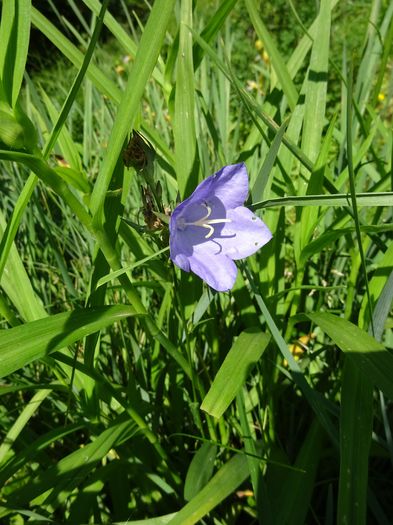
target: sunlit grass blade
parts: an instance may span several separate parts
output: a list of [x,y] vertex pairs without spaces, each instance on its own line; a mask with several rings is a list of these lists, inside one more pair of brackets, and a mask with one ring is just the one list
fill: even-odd
[[[83,53],[71,42],[39,11],[34,7],[32,7],[32,24],[48,38],[75,67],[81,68],[84,57]],[[90,64],[86,75],[93,80],[96,85],[104,94],[118,102],[119,102],[121,96],[120,91],[116,84],[106,77],[106,76],[98,67],[93,64]]]
[[168,24],[174,7],[175,0],[158,0],[154,4],[142,36],[134,62],[129,76],[125,90],[122,95],[104,159],[92,193],[90,205],[94,215],[103,205],[113,172],[127,137],[132,130],[134,121],[137,114],[146,85],[157,61],[163,42]]
[[[9,249],[8,256],[4,268],[7,271],[0,275],[0,281],[3,289],[11,302],[15,307],[22,319],[26,321],[30,321],[46,316],[46,311],[37,295],[34,291],[33,287],[15,245],[11,243]],[[0,211],[0,234],[3,235],[5,230],[5,219]]]
[[[236,4],[237,0],[223,0],[219,5],[217,10],[209,20],[206,26],[202,31],[200,35],[206,42],[210,42],[216,36],[223,25],[225,21]],[[204,54],[204,50],[197,45],[199,44],[194,44],[193,55],[194,69],[198,68],[199,65],[203,58]]]
[[270,146],[269,151],[253,185],[251,191],[251,196],[253,203],[265,195],[269,195],[273,172],[272,172],[274,163],[276,159],[282,142],[283,136],[287,127],[287,122],[284,122],[280,127]]
[[270,336],[261,332],[259,329],[250,329],[245,330],[240,334],[231,348],[215,377],[214,381],[202,403],[201,409],[207,412],[217,418],[221,417],[245,382],[251,367],[257,363],[269,343]]
[[[316,31],[318,36],[313,43],[305,90],[305,109],[302,139],[302,150],[307,157],[314,163],[317,159],[320,147],[322,132],[325,122],[325,112],[326,104],[328,67],[331,14],[331,0],[321,0]],[[299,187],[300,195],[305,193],[306,187]]]
[[180,20],[179,49],[177,61],[176,72],[175,110],[174,121],[174,131],[177,180],[181,197],[183,198],[188,195],[197,184],[198,180],[197,151],[196,144],[195,117],[195,102],[194,97],[195,93],[193,60],[192,49],[192,36],[190,30],[192,27],[192,0],[185,0],[181,2]]
[[89,334],[104,328],[131,315],[135,315],[135,311],[129,306],[113,306],[94,309],[77,310],[70,312],[58,314],[9,329],[0,331],[0,352],[2,359],[0,366],[0,377],[4,377],[35,360],[43,358],[56,350],[63,348],[75,342]]
[[0,35],[0,79],[2,80],[3,88],[10,106],[14,107],[18,98],[24,74],[28,50],[30,34],[31,12],[31,0],[16,0],[13,2],[5,0],[2,4]]
[[[393,270],[393,244],[390,245],[386,252],[380,259],[372,277],[369,283],[369,287],[371,299],[371,305],[369,299],[366,295],[363,298],[359,314],[359,326],[366,329],[370,322],[370,311],[373,311],[373,316],[376,315],[375,308],[384,292],[384,288],[387,284],[389,276]],[[374,327],[380,334],[383,328],[378,322],[378,329]],[[380,340],[377,336],[376,340]]]
[[[273,199],[269,199],[261,202],[254,203],[249,207],[254,210],[277,206],[337,206],[342,207],[350,205],[350,195],[346,194],[337,194],[329,195],[325,194],[323,195],[291,196]],[[359,193],[355,194],[356,201],[358,206],[366,206],[373,207],[378,206],[389,207],[393,206],[393,192],[376,193]]]

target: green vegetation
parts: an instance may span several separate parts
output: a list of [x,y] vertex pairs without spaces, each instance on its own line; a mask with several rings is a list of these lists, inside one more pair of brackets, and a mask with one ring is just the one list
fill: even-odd
[[[134,12],[127,1],[40,2],[2,1],[0,43],[0,349],[0,522],[6,524],[179,524],[388,524],[392,523],[393,445],[392,437],[393,363],[393,192],[392,75],[393,3],[386,1],[352,2],[332,0],[260,2],[256,0],[155,0],[148,9],[141,1]],[[225,165],[245,161],[251,179],[248,205],[268,224],[274,239],[253,256],[238,263],[239,275],[232,291],[216,294],[194,274],[182,272],[168,259],[169,215],[179,201],[188,196],[199,182]],[[28,44],[31,29],[50,50],[40,56]]]

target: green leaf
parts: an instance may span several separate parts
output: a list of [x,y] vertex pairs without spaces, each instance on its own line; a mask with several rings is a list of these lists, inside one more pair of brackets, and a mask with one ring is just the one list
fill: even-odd
[[91,196],[91,208],[94,215],[103,205],[109,185],[126,138],[132,129],[146,85],[155,66],[165,37],[167,26],[172,15],[175,0],[157,0],[153,6],[139,45],[136,57],[129,75],[126,87],[121,99],[113,126],[105,156]]
[[39,408],[41,404],[52,391],[49,389],[42,389],[35,393],[31,399],[23,409],[21,413],[8,431],[0,447],[0,463],[3,463],[4,459],[18,437],[35,413]]
[[[325,114],[328,73],[329,46],[331,14],[331,0],[321,0],[316,31],[317,35],[313,43],[310,62],[305,90],[305,109],[302,140],[302,149],[304,153],[314,163],[317,159],[321,142],[322,131],[325,123]],[[303,195],[305,192],[306,188],[304,185],[300,190]]]
[[75,432],[84,428],[83,425],[77,424],[72,424],[72,425],[56,428],[40,436],[12,457],[10,459],[6,464],[2,466],[0,474],[0,485],[2,486],[20,469],[25,468],[27,462],[31,462],[38,455],[52,444],[58,442],[69,434]]
[[27,57],[30,33],[31,0],[16,0],[14,1],[3,1],[2,6],[0,33],[0,78],[2,79],[3,87],[5,93],[9,104],[14,107],[17,101],[23,78]]
[[203,443],[200,449],[195,454],[191,462],[187,471],[184,488],[184,498],[188,501],[195,497],[206,484],[212,476],[214,467],[214,463],[217,453],[217,446],[210,443]]
[[245,454],[238,454],[233,457],[222,467],[199,493],[176,514],[174,518],[170,521],[170,525],[192,525],[196,523],[226,498],[242,483],[246,480],[249,475],[247,460]]
[[[18,252],[14,244],[10,242],[8,248],[8,258],[0,257],[0,282],[3,289],[11,302],[16,308],[23,320],[30,321],[44,317],[47,314],[40,300],[34,291],[31,283]],[[3,238],[6,225],[5,220],[2,213],[0,211],[0,235],[2,238],[1,248],[4,249]],[[30,198],[29,194],[24,197]],[[32,181],[34,186],[34,180],[30,178]]]
[[[219,31],[223,25],[228,16],[236,4],[237,0],[223,0],[220,4],[213,16],[210,17],[208,22],[206,26],[202,31],[200,35],[206,42],[211,42],[214,36],[216,36]],[[204,52],[202,48],[196,43],[193,50],[193,60],[195,69],[198,67],[204,56]]]
[[259,15],[257,3],[255,0],[246,0],[246,6],[250,16],[253,25],[259,37],[262,41],[270,58],[273,68],[278,78],[282,89],[288,101],[289,106],[292,110],[295,108],[298,97],[297,90],[287,69],[287,67],[276,46],[273,39],[267,29]]
[[345,361],[342,379],[340,421],[340,469],[338,503],[338,516],[337,523],[350,524],[366,524],[369,447],[371,442],[373,415],[373,387],[353,361],[353,358],[349,357]]
[[380,343],[371,336],[350,322],[344,319],[328,313],[315,313],[306,315],[314,322],[330,337],[339,348],[347,354],[351,355],[354,363],[358,366],[365,377],[384,392],[386,396],[393,400],[393,355]]
[[175,152],[176,154],[176,171],[179,189],[182,199],[193,190],[197,184],[198,180],[198,172],[196,168],[196,157],[197,153],[196,142],[195,119],[195,93],[193,59],[192,50],[192,35],[190,29],[192,26],[192,0],[185,0],[181,3],[180,20],[179,51],[177,59],[174,125]]
[[270,340],[270,336],[262,332],[256,328],[249,328],[241,333],[229,351],[201,405],[201,409],[218,418],[223,414],[235,397],[237,393],[246,380],[251,368],[257,363],[267,346]]
[[[341,207],[350,205],[350,197],[346,194],[334,194],[330,195],[309,195],[301,197],[291,196],[267,200],[255,203],[250,206],[250,209],[255,210],[271,207],[280,206],[337,206]],[[368,206],[372,207],[377,206],[393,206],[393,192],[374,193],[357,193],[356,196],[357,206]]]
[[124,417],[120,416],[117,421],[95,438],[93,442],[89,443],[73,452],[59,461],[53,466],[42,472],[36,474],[30,483],[23,487],[14,491],[10,496],[9,500],[12,505],[24,505],[49,490],[45,503],[55,503],[58,505],[73,489],[81,484],[84,479],[102,458],[106,456],[110,449],[116,446],[117,442],[121,442],[135,434],[137,428],[134,422],[128,419],[124,422]]
[[87,335],[102,329],[109,325],[135,314],[134,308],[125,304],[124,306],[111,306],[92,309],[82,309],[55,315],[27,323],[13,328],[0,331],[0,377],[4,377],[37,359],[41,359],[53,352],[74,343]]
[[306,518],[315,482],[316,473],[319,463],[321,452],[324,433],[321,426],[315,417],[305,437],[301,448],[296,458],[295,464],[296,470],[291,470],[286,476],[282,476],[280,495],[277,502],[279,506],[276,510],[276,521],[277,525],[302,525],[306,522]]

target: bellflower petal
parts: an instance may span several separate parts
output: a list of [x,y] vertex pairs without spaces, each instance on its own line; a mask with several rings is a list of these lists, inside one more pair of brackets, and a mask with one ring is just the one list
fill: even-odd
[[170,257],[175,264],[185,271],[192,271],[217,291],[226,291],[232,288],[236,279],[237,269],[233,261],[251,255],[270,240],[272,235],[267,226],[255,215],[243,205],[248,193],[248,176],[244,163],[225,167],[203,181],[188,198],[178,205],[172,214],[170,222]]
[[193,254],[189,259],[191,271],[197,275],[216,291],[229,291],[233,286],[235,282],[237,274],[237,268],[234,262],[228,257],[221,254],[217,254],[217,249],[213,242],[212,241],[195,246]]
[[272,235],[268,227],[253,213],[247,208],[242,206],[228,211],[227,216],[232,222],[225,224],[220,236],[219,242],[222,248],[224,254],[232,259],[236,260],[245,258],[253,254],[257,251],[271,239]]

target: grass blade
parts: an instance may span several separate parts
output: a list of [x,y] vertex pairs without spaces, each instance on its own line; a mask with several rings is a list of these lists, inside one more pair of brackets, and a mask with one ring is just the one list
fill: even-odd
[[135,313],[131,306],[111,306],[92,309],[76,310],[72,312],[58,314],[35,321],[30,322],[7,330],[0,330],[0,354],[2,358],[0,364],[0,377],[4,377],[18,369],[37,359],[41,359],[53,352],[74,343],[87,335],[102,329]]
[[10,106],[14,107],[18,98],[24,74],[27,57],[30,35],[31,13],[31,0],[16,0],[13,2],[5,0],[2,4],[2,10],[0,32],[0,78],[2,81],[4,91]]
[[371,442],[373,415],[373,387],[353,361],[351,357],[347,357],[345,362],[342,379],[340,421],[340,469],[337,523],[360,524],[366,524],[368,469],[369,450]]
[[169,523],[172,525],[191,525],[195,524],[233,492],[238,486],[246,480],[249,475],[247,460],[245,454],[237,454],[230,459],[213,477],[201,491],[187,504],[181,509]]
[[255,0],[245,0],[246,6],[250,16],[253,25],[259,37],[262,41],[266,49],[282,89],[288,101],[289,106],[292,110],[295,108],[298,97],[298,94],[296,88],[288,71],[287,67],[276,46],[271,36],[259,15],[257,3]]
[[194,96],[195,92],[192,47],[192,35],[190,29],[192,26],[192,0],[185,0],[181,1],[180,22],[179,51],[178,53],[176,75],[175,110],[174,121],[174,131],[176,162],[176,169],[179,191],[182,199],[190,193],[197,186],[198,178],[195,121],[195,103]]
[[214,380],[208,392],[201,405],[201,409],[207,412],[217,418],[221,417],[245,382],[251,367],[257,363],[267,346],[270,340],[270,336],[255,328],[250,328],[242,332],[236,340],[230,350],[216,375]]
[[103,205],[110,182],[125,141],[133,126],[146,85],[157,61],[158,57],[173,10],[175,0],[157,0],[154,4],[140,42],[135,60],[129,76],[125,90],[122,96],[109,140],[105,156],[91,196],[91,209],[94,215],[100,210]]
[[384,392],[387,397],[393,400],[393,356],[382,344],[377,341],[373,337],[345,319],[333,315],[328,313],[314,313],[306,315],[315,323],[327,334],[342,351],[351,356],[353,361],[360,369],[362,374],[370,381]]

